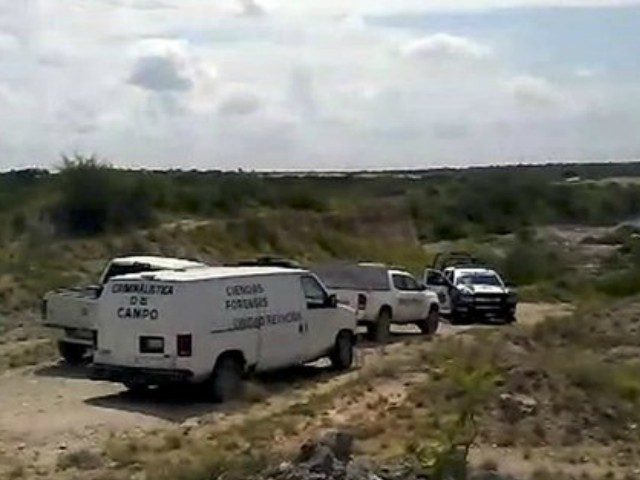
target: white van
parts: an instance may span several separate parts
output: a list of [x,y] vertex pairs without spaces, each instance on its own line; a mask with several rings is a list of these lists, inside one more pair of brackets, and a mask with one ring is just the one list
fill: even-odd
[[241,377],[247,372],[269,370],[304,363],[328,356],[336,368],[346,369],[352,365],[356,326],[355,310],[337,304],[336,297],[330,295],[315,275],[301,268],[248,267],[213,267],[181,272],[167,271],[126,275],[112,278],[106,286],[99,307],[98,338],[91,378],[120,382],[131,389],[174,383],[203,383],[213,398],[222,401],[237,395],[241,388]]

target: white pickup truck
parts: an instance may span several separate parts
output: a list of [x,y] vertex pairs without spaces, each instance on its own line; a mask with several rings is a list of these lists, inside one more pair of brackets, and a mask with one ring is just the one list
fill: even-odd
[[430,291],[409,273],[403,270],[391,269],[384,265],[361,263],[356,265],[333,264],[316,266],[312,269],[323,281],[331,293],[336,295],[340,303],[356,308],[358,324],[366,326],[369,337],[379,342],[387,342],[391,324],[416,324],[424,334],[434,335],[439,325],[439,304],[437,294]]
[[104,286],[111,278],[125,274],[167,270],[180,271],[203,267],[207,265],[195,261],[172,258],[149,256],[134,256],[113,259],[107,264],[99,280],[99,284],[76,288],[54,290],[45,295],[42,304],[43,325],[58,330],[58,346],[61,356],[69,363],[77,363],[83,360],[92,352],[96,342],[96,312],[98,300],[102,293]]

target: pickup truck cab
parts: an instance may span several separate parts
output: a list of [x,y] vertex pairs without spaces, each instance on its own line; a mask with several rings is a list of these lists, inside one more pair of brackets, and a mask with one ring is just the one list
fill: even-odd
[[391,324],[416,324],[424,334],[431,335],[435,334],[439,325],[439,304],[437,295],[429,290],[405,270],[395,269],[379,264],[360,263],[356,265],[318,265],[313,269],[329,288],[330,292],[337,296],[339,303],[355,308],[358,324],[366,326],[369,337],[378,342],[386,342],[389,337]]
[[249,372],[271,370],[312,361],[327,356],[336,368],[345,369],[352,365],[356,325],[355,312],[337,302],[315,275],[305,269],[254,266],[202,268],[185,271],[168,271],[137,273],[114,277],[107,282],[98,309],[98,338],[91,378],[122,383],[133,390],[170,384],[201,384],[215,400],[224,401],[237,395],[242,389],[242,377]]
[[424,275],[424,284],[438,295],[441,313],[445,316],[450,317],[452,323],[459,323],[476,319],[491,318],[499,318],[510,324],[516,320],[517,292],[506,284],[501,277],[495,270],[486,267],[471,257],[461,257],[459,253],[454,259],[453,265],[445,263],[443,270],[433,269],[426,269]]
[[102,273],[98,284],[76,288],[54,290],[45,295],[42,304],[43,325],[58,331],[58,346],[61,356],[69,363],[77,363],[83,360],[92,352],[96,339],[96,308],[106,283],[115,276],[132,273],[162,270],[187,270],[207,266],[202,263],[189,260],[163,257],[147,256],[133,256],[113,259],[107,264]]

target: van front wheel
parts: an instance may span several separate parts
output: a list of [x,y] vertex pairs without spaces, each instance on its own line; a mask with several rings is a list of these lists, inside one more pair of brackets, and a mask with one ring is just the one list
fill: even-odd
[[335,344],[330,354],[330,359],[333,367],[338,370],[345,370],[350,368],[353,362],[353,344],[351,334],[348,332],[344,331],[339,333],[336,339]]
[[243,371],[242,366],[236,359],[231,356],[225,356],[217,361],[212,375],[208,383],[208,389],[211,397],[214,401],[223,402],[235,399],[241,395],[243,388],[243,382],[242,375]]

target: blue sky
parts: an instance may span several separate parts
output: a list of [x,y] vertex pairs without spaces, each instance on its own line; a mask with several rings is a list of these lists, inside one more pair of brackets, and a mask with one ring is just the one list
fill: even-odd
[[578,66],[603,70],[609,75],[638,81],[640,72],[640,7],[628,6],[614,8],[580,7],[548,8],[550,7],[499,9],[466,12],[413,14],[367,17],[366,21],[371,25],[401,29],[406,29],[427,33],[448,32],[452,34],[479,39],[497,44],[497,48],[517,66],[523,69],[542,70],[559,76]]
[[296,0],[70,0],[24,0],[0,5],[0,169],[56,165],[61,153],[94,153],[122,166],[245,169],[339,169],[453,166],[523,162],[576,161],[640,158],[640,6],[632,0],[570,0],[572,7],[559,0],[328,0],[307,3]]

